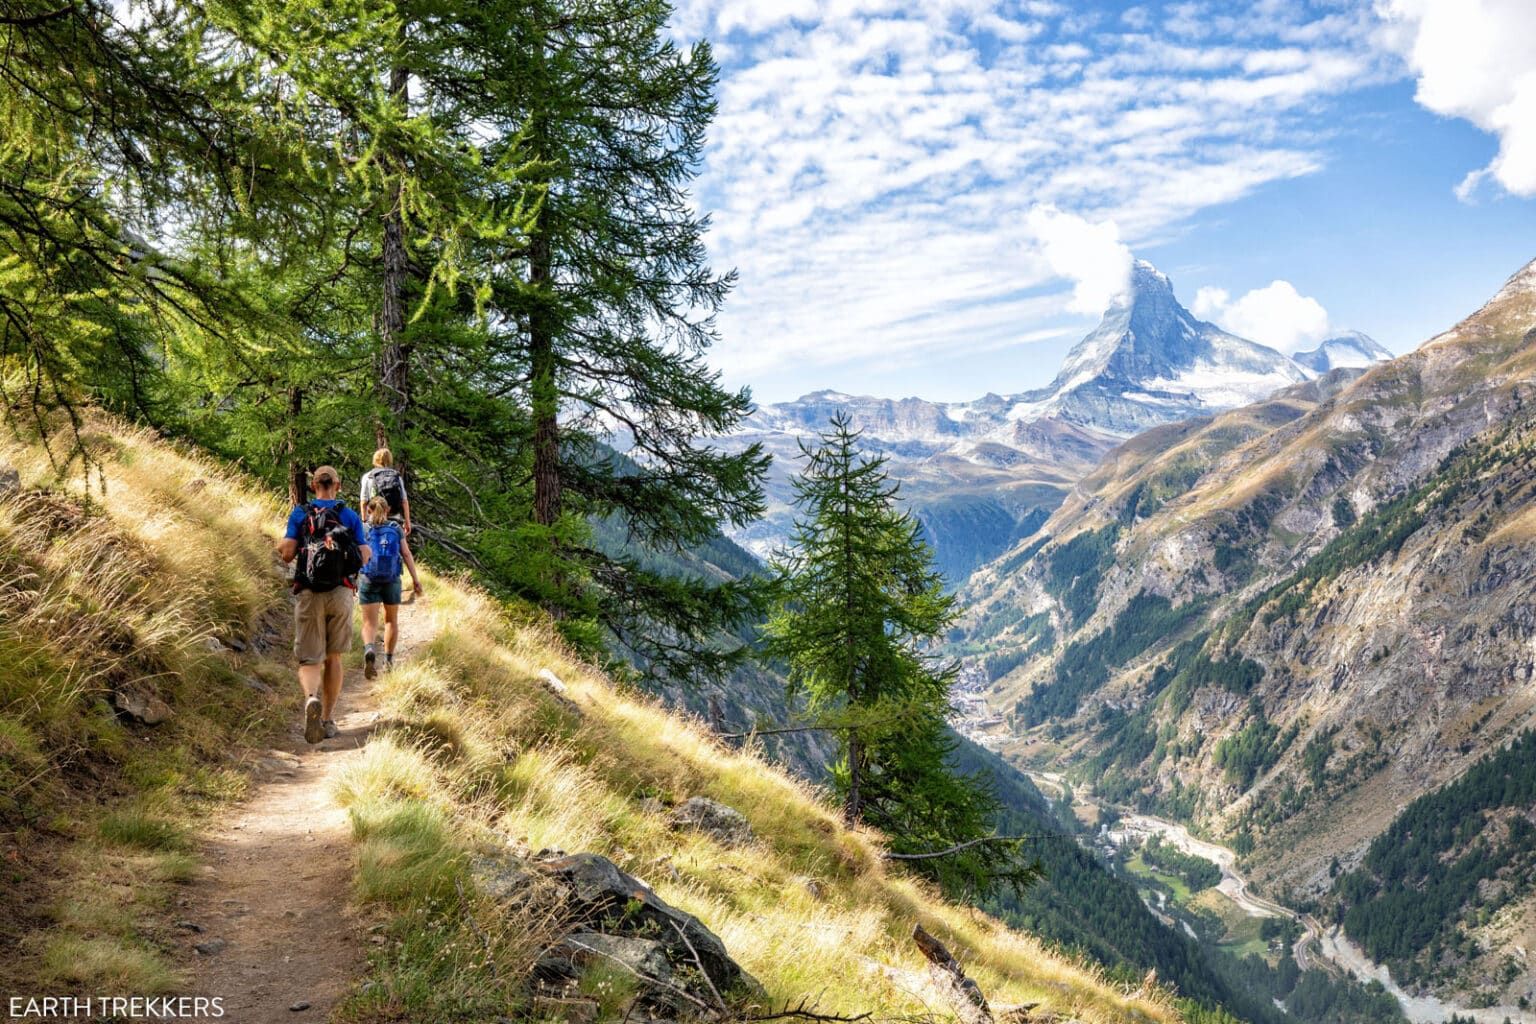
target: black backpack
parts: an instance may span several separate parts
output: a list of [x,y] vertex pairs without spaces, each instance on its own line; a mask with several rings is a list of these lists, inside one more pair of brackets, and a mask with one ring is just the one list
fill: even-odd
[[391,517],[403,516],[405,496],[405,491],[400,473],[392,467],[380,467],[372,471],[373,488],[376,495],[383,498],[388,504]]
[[312,503],[304,505],[305,519],[299,530],[299,544],[294,581],[295,589],[306,589],[319,593],[327,592],[343,585],[362,568],[362,558],[357,540],[341,518],[342,503],[325,508]]

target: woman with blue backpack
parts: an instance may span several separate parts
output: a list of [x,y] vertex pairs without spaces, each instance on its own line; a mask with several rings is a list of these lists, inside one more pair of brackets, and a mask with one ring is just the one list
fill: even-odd
[[363,613],[364,673],[366,679],[373,679],[377,671],[379,609],[382,604],[384,616],[384,653],[386,670],[392,668],[398,633],[398,615],[402,595],[401,568],[408,568],[412,579],[413,595],[420,596],[423,590],[412,553],[401,525],[391,519],[391,507],[383,496],[375,496],[367,503],[364,528],[365,542],[373,552],[359,580],[358,599]]

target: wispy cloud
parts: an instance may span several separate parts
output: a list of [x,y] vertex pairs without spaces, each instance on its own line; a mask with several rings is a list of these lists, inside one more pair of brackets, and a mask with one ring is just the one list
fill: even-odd
[[1102,251],[1110,261],[1204,208],[1237,199],[1270,182],[1312,173],[1325,163],[1315,115],[1335,96],[1382,75],[1369,12],[1317,11],[1299,0],[1262,0],[1238,18],[1225,3],[1146,4],[1121,14],[1094,14],[1075,4],[935,0],[919,5],[883,0],[759,3],[754,0],[685,0],[674,23],[680,38],[711,37],[724,66],[718,115],[699,199],[716,217],[711,243],[716,263],[741,269],[741,283],[722,321],[726,339],[714,357],[732,379],[746,383],[766,367],[824,366],[1007,345],[1054,334],[1116,280],[1115,262],[1100,270],[1084,252]]

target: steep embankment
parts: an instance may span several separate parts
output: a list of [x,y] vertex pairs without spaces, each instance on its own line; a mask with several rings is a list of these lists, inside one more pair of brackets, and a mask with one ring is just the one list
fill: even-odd
[[[91,420],[92,500],[74,478],[58,479],[37,447],[7,443],[0,458],[20,469],[22,488],[0,499],[8,600],[0,608],[0,663],[6,664],[0,755],[8,882],[4,897],[6,991],[183,992],[284,978],[308,951],[269,940],[303,924],[342,936],[332,974],[304,982],[345,994],[338,1012],[351,1021],[481,1019],[500,1014],[623,1018],[636,998],[675,999],[707,1011],[723,969],[706,934],[676,915],[692,913],[762,987],[753,999],[773,1006],[809,997],[824,1010],[906,1015],[945,1010],[909,937],[917,922],[945,940],[996,1003],[1032,1003],[1090,1021],[1178,1020],[1163,991],[1127,992],[986,917],[948,903],[881,858],[879,836],[843,828],[819,793],[565,657],[536,616],[518,621],[470,587],[434,579],[430,603],[415,613],[423,640],[408,663],[376,683],[377,720],[363,748],[342,756],[324,746],[280,755],[297,715],[297,694],[282,645],[282,581],[269,553],[282,510],[218,468],[98,417]],[[350,885],[330,876],[290,879],[294,908],[268,905],[261,877],[280,879],[293,843],[319,846],[335,812],[315,798],[320,781],[348,824]],[[590,959],[557,997],[549,993],[550,951],[580,913],[591,928],[573,947],[640,955],[641,973]],[[627,895],[614,914],[591,915],[591,872],[616,880]],[[746,818],[723,828],[690,817],[702,796],[727,804]],[[666,934],[619,935],[631,920],[680,921],[688,953]],[[289,997],[275,988],[257,995],[264,1007]],[[377,919],[377,930],[360,932],[355,910]],[[369,951],[360,974],[349,969],[356,948]]]
[[[1459,877],[1471,877],[1432,923],[1353,909],[1407,867],[1366,850],[1410,801],[1453,780],[1536,721],[1531,535],[1536,508],[1536,270],[1536,264],[1513,277],[1483,309],[1416,351],[1351,379],[1338,374],[1213,420],[1150,432],[1113,453],[1048,522],[1044,539],[978,576],[969,642],[1002,669],[995,690],[1009,702],[1013,756],[1075,766],[1111,799],[1158,809],[1232,841],[1269,893],[1373,929],[1397,976],[1472,1001],[1512,1002],[1536,988],[1536,975],[1523,956],[1536,899],[1517,849],[1530,809],[1442,800],[1453,835],[1436,849]],[[1334,879],[1360,864],[1374,879],[1341,887]]]

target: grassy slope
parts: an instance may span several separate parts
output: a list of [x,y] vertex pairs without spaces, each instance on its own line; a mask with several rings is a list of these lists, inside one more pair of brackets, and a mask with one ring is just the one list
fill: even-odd
[[[358,834],[357,896],[392,910],[394,925],[345,1015],[357,1020],[461,1020],[518,1001],[517,971],[533,958],[549,922],[523,920],[474,894],[469,858],[507,845],[601,851],[654,884],[661,896],[701,916],[777,1001],[821,994],[821,1008],[909,1014],[924,1010],[905,982],[876,965],[916,970],[921,960],[905,936],[918,920],[950,942],[994,1001],[1037,1001],[1092,1021],[1179,1019],[1163,994],[1130,994],[986,916],[949,904],[880,860],[878,836],[843,829],[822,796],[750,754],[728,751],[648,698],[624,692],[559,652],[541,622],[512,622],[489,599],[467,586],[437,580],[431,610],[439,634],[427,654],[380,689],[391,722],[337,789]],[[7,871],[0,939],[22,952],[0,968],[7,990],[53,984],[112,991],[172,991],[179,985],[167,930],[176,884],[198,870],[192,828],[245,785],[237,753],[295,714],[295,689],[280,645],[267,656],[210,652],[207,637],[252,638],[284,600],[269,548],[282,510],[217,467],[97,417],[89,426],[99,462],[88,503],[80,482],[61,481],[37,446],[0,443],[0,460],[20,468],[25,484],[58,489],[0,500],[0,756],[7,797],[0,807]],[[710,794],[747,814],[760,839],[731,851],[700,836],[669,832],[662,803]],[[175,715],[153,728],[121,724],[105,702],[112,686],[152,687]],[[566,679],[575,710],[543,692],[535,676],[546,667]],[[272,694],[247,683],[253,676],[275,685]]]
[[[206,646],[210,637],[251,637],[281,602],[267,540],[257,531],[279,512],[231,474],[143,435],[92,417],[84,432],[96,462],[87,487],[77,468],[61,478],[41,447],[0,438],[0,463],[19,470],[24,490],[0,501],[0,847],[5,873],[0,898],[0,946],[17,952],[0,960],[0,991],[35,991],[40,984],[75,991],[154,993],[173,989],[179,978],[163,952],[169,942],[161,918],[177,884],[197,870],[189,828],[220,801],[241,794],[245,778],[222,754],[233,741],[261,737],[286,715],[275,693],[288,693],[289,672],[255,661],[245,667]],[[120,723],[109,702],[113,688],[130,688],[164,699],[174,716],[154,728]],[[279,688],[273,693],[250,683],[262,676]]]

